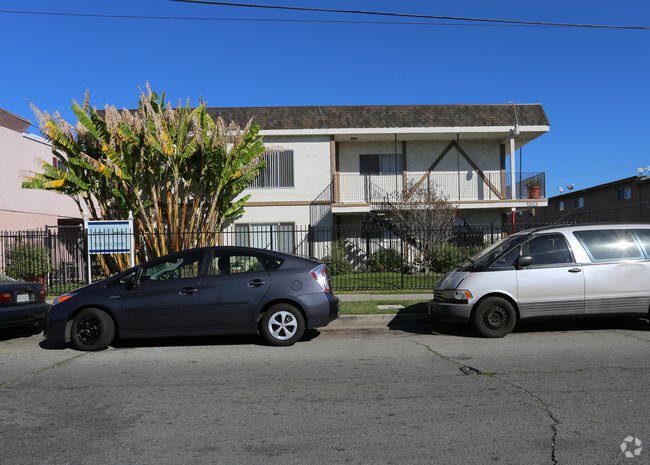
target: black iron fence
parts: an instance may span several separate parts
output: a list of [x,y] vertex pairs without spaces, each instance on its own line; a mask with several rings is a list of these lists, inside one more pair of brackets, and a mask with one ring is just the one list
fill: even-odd
[[[279,251],[329,262],[335,291],[389,290],[402,289],[432,289],[438,279],[451,268],[480,250],[510,233],[512,229],[510,225],[481,225],[454,227],[443,243],[432,241],[427,231],[408,229],[386,229],[372,223],[354,227],[298,227],[289,224],[238,226],[229,231],[202,236],[184,234],[166,242],[173,244],[200,244],[249,246]],[[88,242],[85,232],[79,228],[50,228],[45,230],[0,232],[0,272],[18,279],[43,282],[47,287],[49,295],[57,295],[88,283]],[[114,267],[118,262],[123,269],[131,265],[127,253],[118,260],[110,261],[99,255],[90,255],[91,280],[106,278],[108,262]],[[132,239],[136,246],[145,241],[160,240],[160,233],[156,238],[139,234]],[[108,275],[121,270],[109,269]]]

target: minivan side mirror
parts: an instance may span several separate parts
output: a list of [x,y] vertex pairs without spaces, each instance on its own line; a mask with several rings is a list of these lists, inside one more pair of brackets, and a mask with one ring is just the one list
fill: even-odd
[[531,256],[521,256],[517,258],[516,263],[516,267],[517,269],[521,269],[530,265],[534,262],[534,258]]

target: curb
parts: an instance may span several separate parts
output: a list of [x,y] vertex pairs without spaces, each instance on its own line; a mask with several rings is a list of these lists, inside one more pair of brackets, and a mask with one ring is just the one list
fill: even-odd
[[343,315],[333,321],[327,326],[318,328],[319,331],[325,331],[369,329],[393,329],[419,327],[429,324],[434,321],[433,315],[425,314],[377,314],[373,315]]
[[393,300],[397,301],[416,300],[428,301],[433,298],[433,293],[409,294],[334,294],[341,301],[382,301]]

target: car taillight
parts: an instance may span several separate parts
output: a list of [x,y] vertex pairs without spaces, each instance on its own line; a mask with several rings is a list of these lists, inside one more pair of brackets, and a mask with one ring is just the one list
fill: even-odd
[[38,298],[41,299],[45,299],[46,297],[46,291],[44,290],[39,290],[38,293]]
[[310,272],[312,276],[317,282],[321,288],[325,292],[330,292],[329,285],[326,273],[326,265],[322,264],[317,267]]
[[0,302],[11,302],[12,300],[12,294],[10,293],[0,293]]

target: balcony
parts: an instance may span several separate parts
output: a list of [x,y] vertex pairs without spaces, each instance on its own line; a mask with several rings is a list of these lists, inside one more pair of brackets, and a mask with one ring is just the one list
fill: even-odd
[[[417,187],[435,191],[438,195],[450,202],[490,201],[497,202],[511,202],[511,174],[499,171],[487,171],[481,174],[475,171],[460,172],[410,172],[403,175],[390,175],[346,173],[335,175],[333,199],[336,204],[368,204],[380,202],[388,197],[392,201],[401,201],[406,186],[410,189]],[[545,172],[528,172],[526,173],[516,173],[515,199],[520,200],[545,198]]]

